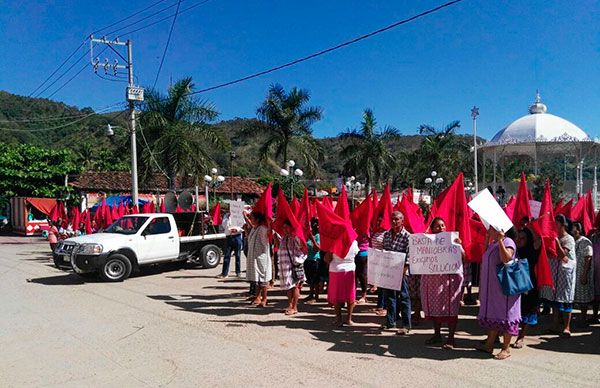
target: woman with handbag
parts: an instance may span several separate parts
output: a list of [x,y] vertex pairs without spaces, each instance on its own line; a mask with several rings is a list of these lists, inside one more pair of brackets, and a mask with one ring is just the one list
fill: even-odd
[[[451,350],[455,347],[454,336],[458,321],[458,315],[462,293],[463,277],[463,271],[459,273],[447,274],[421,275],[420,290],[421,305],[425,314],[425,319],[433,321],[434,335],[426,341],[426,345],[442,345],[441,325],[447,323],[449,330],[447,341],[442,347]],[[435,217],[430,225],[430,232],[435,234],[447,231],[444,220],[439,217]],[[461,245],[461,241],[458,237],[454,242],[459,247],[464,260],[465,253]]]
[[[515,259],[516,246],[512,238],[506,237],[505,233],[497,231],[491,226],[487,233],[486,240],[487,247],[481,264],[480,297],[480,308],[478,316],[478,322],[487,332],[487,338],[484,344],[480,345],[476,349],[492,355],[495,342],[499,334],[503,336],[502,350],[493,357],[498,360],[503,360],[511,356],[510,351],[510,345],[513,336],[519,335],[519,325],[521,317],[520,295],[505,295],[497,274],[497,267],[501,268]],[[514,234],[513,228],[506,233]]]
[[303,266],[307,256],[307,249],[305,244],[296,236],[292,232],[292,226],[287,219],[283,224],[283,235],[280,241],[278,253],[280,284],[282,289],[287,291],[288,306],[285,310],[285,315],[294,315],[298,312],[297,307],[302,286],[305,279],[304,267]]

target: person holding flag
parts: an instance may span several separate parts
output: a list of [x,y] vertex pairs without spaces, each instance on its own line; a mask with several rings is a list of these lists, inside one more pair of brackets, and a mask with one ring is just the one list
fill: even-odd
[[[232,253],[235,255],[235,270],[237,279],[241,277],[241,252],[243,244],[242,237],[243,228],[239,225],[233,225],[231,221],[231,215],[228,211],[223,217],[221,223],[221,227],[224,231],[226,238],[226,246],[223,263],[222,273],[216,277],[222,279],[228,277],[230,264]],[[213,217],[213,223],[216,224],[220,215],[220,203],[218,203]]]
[[266,307],[267,303],[267,290],[272,279],[272,268],[271,251],[269,235],[269,229],[267,226],[267,221],[263,213],[256,211],[252,211],[249,218],[251,228],[248,237],[248,249],[246,277],[248,282],[256,284],[256,292],[252,303],[258,306]]
[[306,244],[296,235],[293,232],[292,222],[287,218],[283,223],[283,234],[280,241],[278,254],[280,281],[281,288],[287,292],[288,306],[285,311],[285,315],[294,315],[298,312],[297,307],[302,286],[306,279],[303,265],[306,259]]

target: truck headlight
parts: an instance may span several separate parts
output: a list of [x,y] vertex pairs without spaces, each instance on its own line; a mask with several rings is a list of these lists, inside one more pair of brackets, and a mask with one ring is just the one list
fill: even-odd
[[91,243],[87,244],[83,244],[79,246],[77,254],[92,255],[101,254],[103,250],[103,249],[102,245],[98,244]]

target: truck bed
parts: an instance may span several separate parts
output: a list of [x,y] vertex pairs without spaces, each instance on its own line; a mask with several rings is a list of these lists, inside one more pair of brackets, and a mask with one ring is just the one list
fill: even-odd
[[180,237],[180,243],[187,243],[204,241],[219,240],[224,240],[226,236],[225,235],[224,233],[217,233],[215,234],[207,234],[203,236],[186,236]]

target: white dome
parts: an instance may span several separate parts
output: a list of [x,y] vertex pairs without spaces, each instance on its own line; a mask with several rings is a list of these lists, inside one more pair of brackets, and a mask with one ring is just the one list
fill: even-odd
[[517,119],[501,130],[486,144],[488,145],[543,142],[591,141],[590,137],[581,129],[572,123],[560,117],[547,113],[547,107],[542,103],[538,92],[534,104],[530,106],[529,110],[530,114]]

